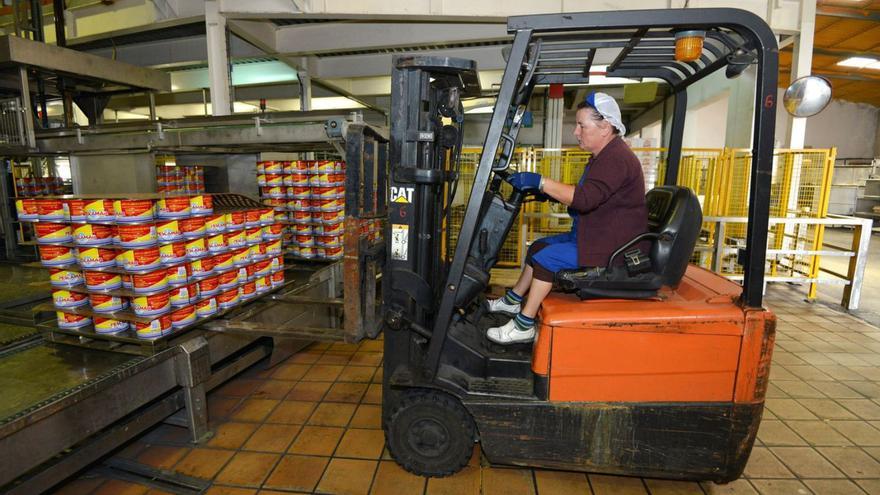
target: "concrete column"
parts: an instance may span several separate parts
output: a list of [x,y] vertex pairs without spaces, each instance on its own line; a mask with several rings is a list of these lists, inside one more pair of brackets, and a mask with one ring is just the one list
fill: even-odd
[[[801,0],[799,31],[793,49],[791,80],[810,75],[814,40],[816,8],[816,2],[812,0]],[[792,149],[802,149],[804,145],[806,128],[806,119],[792,117],[787,132],[787,146]],[[780,105],[778,111],[786,111]]]
[[231,115],[229,62],[227,48],[227,39],[226,18],[219,12],[220,4],[219,0],[205,0],[206,39],[208,56],[208,66],[210,81],[210,89],[212,108],[212,114],[216,116]]
[[297,69],[297,77],[300,87],[300,111],[310,111],[312,108],[312,89],[310,76],[307,70],[303,69]]

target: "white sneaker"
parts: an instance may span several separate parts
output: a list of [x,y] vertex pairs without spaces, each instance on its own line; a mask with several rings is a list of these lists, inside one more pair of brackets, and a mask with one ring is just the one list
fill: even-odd
[[527,343],[533,341],[536,334],[534,326],[525,331],[520,331],[515,322],[512,318],[508,323],[499,327],[494,327],[487,330],[487,337],[490,341],[501,344]]
[[487,301],[488,307],[490,313],[505,313],[514,316],[520,312],[521,308],[521,304],[509,304],[505,302],[503,297],[496,299]]

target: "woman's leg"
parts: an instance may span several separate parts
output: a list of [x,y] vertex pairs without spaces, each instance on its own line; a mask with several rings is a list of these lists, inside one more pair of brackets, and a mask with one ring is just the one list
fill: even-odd
[[524,297],[529,290],[533,282],[533,270],[532,266],[527,264],[522,271],[520,276],[516,283],[512,289],[515,293],[522,297]]
[[542,302],[552,290],[553,283],[535,279],[533,279],[524,305],[522,306],[521,313],[528,318],[534,319]]

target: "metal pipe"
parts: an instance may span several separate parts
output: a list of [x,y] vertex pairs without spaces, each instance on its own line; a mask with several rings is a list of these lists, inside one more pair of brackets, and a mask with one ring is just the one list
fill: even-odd
[[64,19],[65,1],[63,0],[53,0],[53,4],[54,22],[56,38],[56,45],[60,47],[66,47],[65,18]]

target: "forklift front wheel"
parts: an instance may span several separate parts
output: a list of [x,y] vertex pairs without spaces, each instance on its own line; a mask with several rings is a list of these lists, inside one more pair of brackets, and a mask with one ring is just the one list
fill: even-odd
[[386,425],[387,445],[392,456],[405,470],[421,476],[440,477],[451,475],[457,472],[468,463],[472,455],[475,438],[475,428],[470,414],[457,400],[446,394],[430,390],[406,391],[397,408],[392,412],[390,420]]

